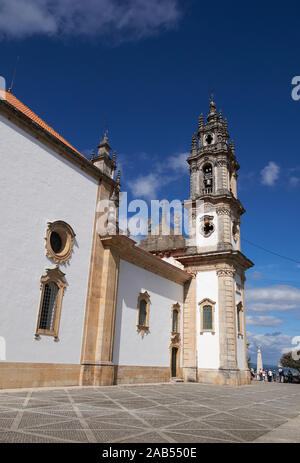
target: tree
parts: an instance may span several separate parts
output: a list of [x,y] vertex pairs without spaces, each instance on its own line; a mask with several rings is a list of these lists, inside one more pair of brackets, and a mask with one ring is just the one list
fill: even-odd
[[[287,368],[292,368],[298,370],[300,374],[300,359],[298,360],[294,360],[292,356],[292,352],[288,352],[290,353],[283,354],[280,360],[281,365]],[[299,352],[298,353],[299,355]]]

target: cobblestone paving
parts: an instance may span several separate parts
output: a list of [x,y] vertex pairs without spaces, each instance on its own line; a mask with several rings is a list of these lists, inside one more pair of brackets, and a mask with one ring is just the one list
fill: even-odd
[[100,442],[104,443],[123,442],[163,443],[244,442],[252,442],[292,419],[300,416],[300,385],[271,383],[270,384],[254,383],[250,386],[238,387],[229,387],[209,386],[197,384],[176,383],[170,384],[129,386],[38,389],[6,391],[0,392],[0,442],[32,443],[37,442]]

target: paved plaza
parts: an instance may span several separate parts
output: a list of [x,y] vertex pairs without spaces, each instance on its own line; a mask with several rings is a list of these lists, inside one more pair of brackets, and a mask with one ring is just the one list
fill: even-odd
[[300,442],[300,385],[295,384],[261,383],[256,382],[249,386],[235,387],[210,386],[191,383],[159,384],[132,386],[94,387],[80,387],[0,391],[0,442],[30,443],[49,442],[150,443],[163,443],[272,442]]

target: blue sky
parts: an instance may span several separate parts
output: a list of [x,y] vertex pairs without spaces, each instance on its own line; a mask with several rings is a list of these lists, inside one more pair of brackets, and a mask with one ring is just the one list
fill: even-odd
[[13,92],[81,151],[87,154],[97,146],[104,129],[108,126],[111,145],[116,150],[122,173],[122,189],[128,191],[129,197],[187,199],[189,192],[189,176],[184,153],[188,153],[199,114],[208,112],[208,95],[213,88],[217,106],[228,119],[229,131],[235,142],[236,154],[241,166],[239,180],[239,196],[247,212],[242,218],[241,237],[278,254],[290,257],[299,263],[280,258],[242,241],[243,252],[257,265],[248,272],[247,288],[248,337],[254,359],[257,342],[262,345],[263,358],[269,362],[277,361],[282,349],[291,346],[292,337],[300,335],[300,248],[299,244],[300,142],[300,102],[291,98],[291,79],[300,73],[298,21],[300,6],[297,2],[280,3],[252,2],[246,5],[236,1],[214,2],[163,0],[96,0],[76,1],[66,0],[0,0],[0,37],[1,55],[0,74],[10,81],[17,56],[20,56]]

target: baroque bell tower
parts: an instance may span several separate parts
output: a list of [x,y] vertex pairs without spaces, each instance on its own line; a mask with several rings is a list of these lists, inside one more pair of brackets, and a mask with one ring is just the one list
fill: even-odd
[[227,120],[223,118],[222,111],[217,113],[215,102],[211,101],[209,107],[209,113],[205,124],[202,113],[199,118],[197,132],[193,135],[190,156],[187,160],[190,166],[190,201],[189,205],[191,209],[190,220],[190,227],[193,231],[190,235],[190,246],[196,246],[200,252],[210,250],[240,250],[240,217],[245,211],[237,197],[237,182],[239,165],[235,155],[234,141],[228,143],[229,137]]
[[237,196],[237,182],[239,166],[236,158],[233,140],[229,142],[230,137],[228,131],[227,120],[223,119],[222,110],[218,114],[215,102],[211,100],[209,106],[209,113],[205,121],[202,113],[198,120],[198,128],[192,139],[192,147],[187,161],[190,167],[190,199],[184,203],[189,213],[189,235],[184,255],[175,258],[184,265],[186,270],[194,274],[194,278],[185,292],[183,339],[183,376],[186,381],[195,381],[207,383],[238,385],[247,384],[250,380],[247,358],[244,287],[245,271],[254,264],[241,253],[240,231],[241,217],[245,211]]

